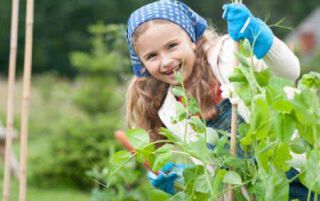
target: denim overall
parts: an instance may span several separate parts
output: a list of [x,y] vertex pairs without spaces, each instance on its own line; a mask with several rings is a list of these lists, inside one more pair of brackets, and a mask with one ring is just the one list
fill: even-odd
[[[207,120],[206,123],[206,127],[210,127],[215,129],[224,130],[230,133],[231,131],[231,122],[232,106],[229,100],[230,99],[223,99],[223,100],[219,102],[216,106],[217,113],[218,113],[217,117],[211,120]],[[307,201],[308,189],[302,185],[298,178],[297,178],[290,183],[289,192],[289,200],[294,199],[298,199],[301,201]],[[294,177],[298,174],[298,171],[292,168],[286,173],[288,179],[290,179]],[[237,149],[237,153],[238,157],[243,158],[243,152],[238,144]],[[245,121],[239,114],[238,117],[238,125],[245,122]],[[207,145],[209,149],[214,149],[214,145],[209,144]],[[313,200],[313,194],[311,194],[311,200]]]

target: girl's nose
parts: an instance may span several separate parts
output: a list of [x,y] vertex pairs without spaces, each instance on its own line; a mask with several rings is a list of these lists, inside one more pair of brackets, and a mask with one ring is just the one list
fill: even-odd
[[161,58],[161,67],[165,69],[167,69],[173,66],[173,61],[174,63],[173,59],[172,59],[167,55],[163,55]]

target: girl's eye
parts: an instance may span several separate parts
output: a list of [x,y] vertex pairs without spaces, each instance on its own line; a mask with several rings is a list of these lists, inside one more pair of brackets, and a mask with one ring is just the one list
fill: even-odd
[[151,54],[147,56],[147,60],[149,60],[155,57],[157,55],[155,54]]
[[171,49],[177,46],[177,43],[171,43],[170,45],[169,43],[168,49]]

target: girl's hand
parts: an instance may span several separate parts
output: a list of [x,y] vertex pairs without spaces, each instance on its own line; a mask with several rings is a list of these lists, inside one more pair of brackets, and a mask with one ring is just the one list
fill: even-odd
[[176,164],[169,162],[159,171],[159,174],[157,175],[152,172],[148,171],[148,179],[152,185],[156,188],[160,189],[170,194],[175,194],[175,190],[174,186],[175,182],[183,183],[183,177],[182,173],[183,171],[187,166],[183,164]]
[[266,55],[270,49],[272,45],[274,36],[270,28],[260,19],[253,16],[248,8],[243,4],[235,3],[230,4],[225,4],[223,7],[224,12],[222,17],[227,21],[228,28],[228,32],[230,36],[233,40],[238,41],[244,39],[248,39],[251,45],[254,45],[253,50],[254,53],[257,58],[260,59]]

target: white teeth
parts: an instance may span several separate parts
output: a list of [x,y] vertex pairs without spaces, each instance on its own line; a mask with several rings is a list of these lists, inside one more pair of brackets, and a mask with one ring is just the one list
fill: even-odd
[[173,70],[166,72],[163,73],[167,74],[171,74],[175,72],[173,71],[179,71],[181,68],[181,64],[179,64],[178,67],[173,69]]

